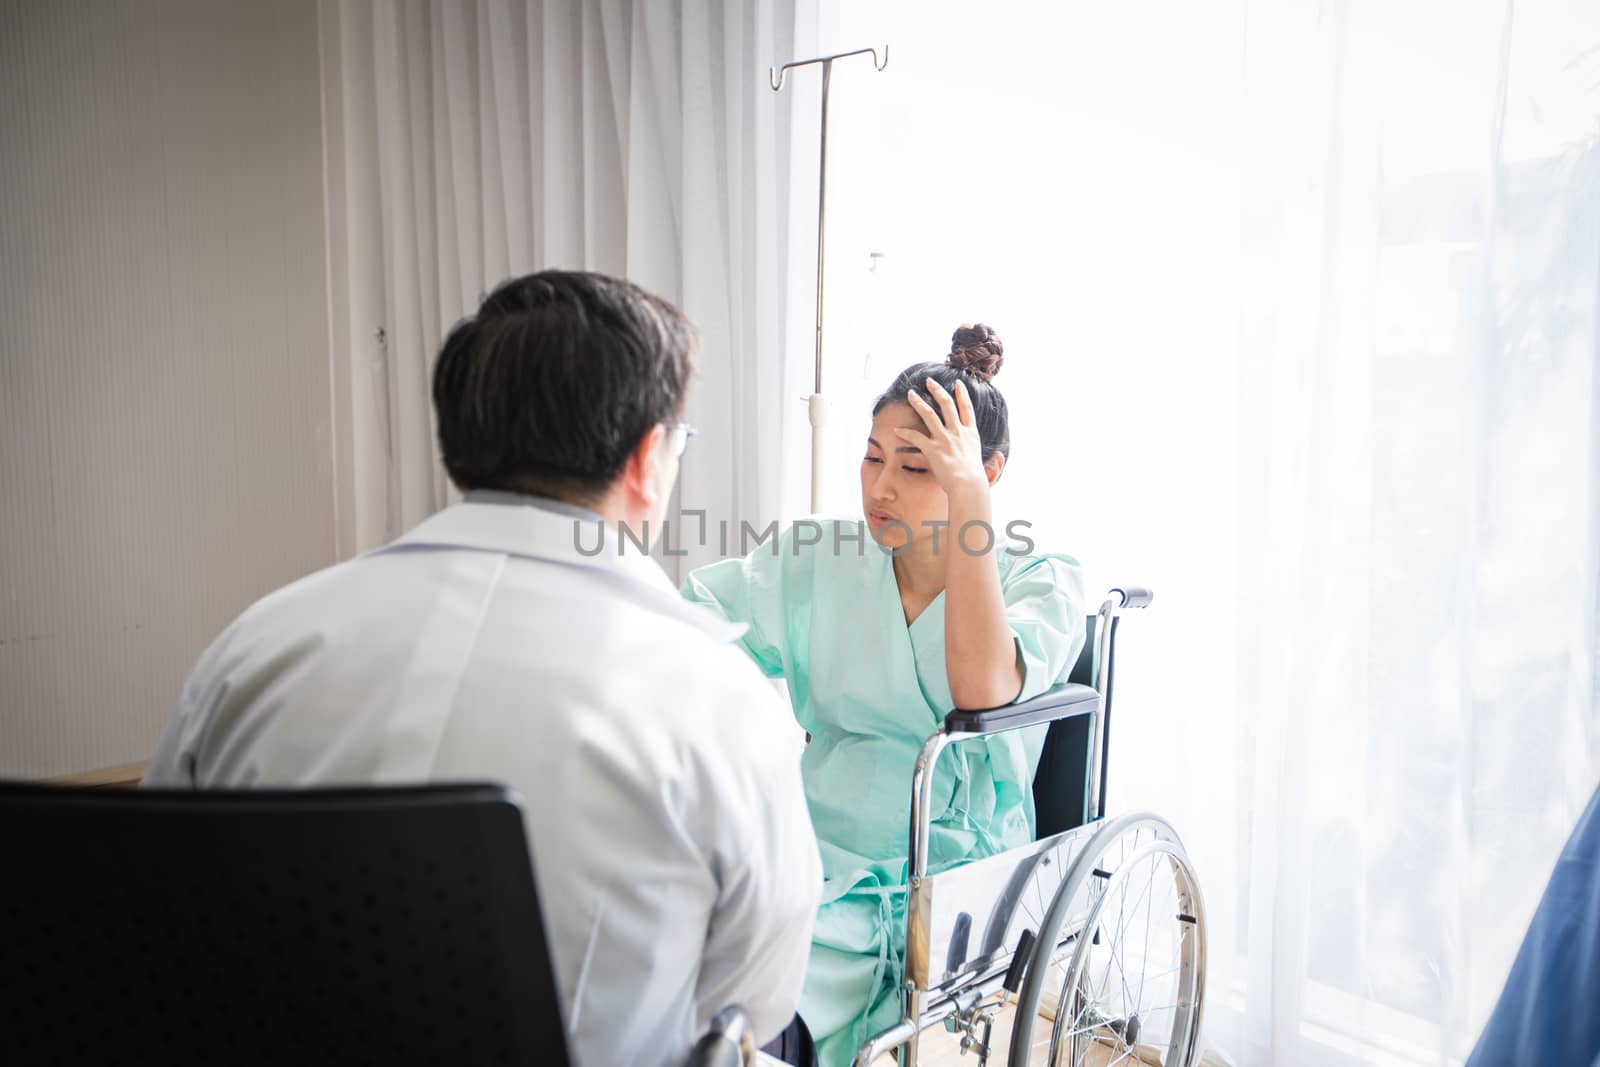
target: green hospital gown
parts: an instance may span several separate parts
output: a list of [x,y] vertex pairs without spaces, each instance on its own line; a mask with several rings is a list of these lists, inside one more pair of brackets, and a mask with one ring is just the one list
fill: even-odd
[[[742,645],[769,677],[785,677],[796,719],[812,737],[802,759],[803,778],[826,878],[800,1011],[817,1040],[823,1067],[848,1064],[861,1041],[899,1018],[911,777],[916,755],[952,706],[945,666],[943,592],[908,627],[890,557],[867,536],[858,520],[814,520],[810,528],[792,527],[745,558],[727,560],[695,570],[682,586],[684,595],[748,626]],[[933,775],[933,827],[928,860],[932,872],[1031,842],[1034,822],[1031,777],[1042,747],[1045,726],[954,744],[943,753]],[[1025,676],[1019,700],[1030,699],[1068,676],[1084,640],[1084,595],[1077,561],[1062,555],[1015,555],[1003,550],[995,553],[1007,612]],[[820,525],[821,543],[805,545]]]

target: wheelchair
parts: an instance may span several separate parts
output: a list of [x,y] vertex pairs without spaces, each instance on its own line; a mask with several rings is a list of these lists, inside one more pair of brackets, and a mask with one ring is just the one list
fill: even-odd
[[[1087,620],[1088,640],[1069,681],[1025,703],[979,712],[951,711],[940,731],[926,740],[913,769],[902,1019],[868,1039],[855,1054],[855,1067],[865,1067],[893,1049],[901,1066],[917,1064],[921,1034],[936,1024],[961,1035],[961,1053],[974,1052],[980,1067],[997,1051],[990,1047],[996,1017],[1009,1006],[1015,1010],[1006,1062],[1016,1067],[1032,1064],[1107,1067],[1114,1064],[1189,1067],[1199,1061],[1198,1042],[1204,995],[1206,938],[1203,900],[1193,867],[1172,825],[1152,813],[1103,816],[1116,634],[1121,612],[1147,607],[1153,595],[1143,588],[1112,589],[1096,614]],[[932,815],[931,775],[941,752],[953,742],[1050,723],[1034,784],[1038,836],[1033,844],[931,874],[927,867]]]

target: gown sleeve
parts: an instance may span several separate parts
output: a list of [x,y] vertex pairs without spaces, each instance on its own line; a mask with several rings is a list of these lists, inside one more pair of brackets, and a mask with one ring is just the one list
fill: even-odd
[[681,594],[692,602],[707,606],[732,622],[744,622],[749,628],[740,640],[743,648],[769,678],[786,677],[789,671],[785,649],[785,620],[783,554],[761,546],[748,556],[716,562],[692,571],[681,587]]
[[1003,580],[1002,589],[1007,615],[1017,649],[1024,680],[1015,702],[1030,700],[1069,677],[1085,641],[1085,597],[1081,571],[1075,560],[1061,555],[1020,558]]

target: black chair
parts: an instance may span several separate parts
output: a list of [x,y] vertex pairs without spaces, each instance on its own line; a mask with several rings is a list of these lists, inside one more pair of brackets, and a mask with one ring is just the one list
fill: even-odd
[[568,1064],[569,1057],[518,800],[498,785],[463,785],[307,791],[141,792],[0,785],[0,833],[7,870],[0,880],[6,944],[0,974],[0,1059],[17,1064],[143,1063],[261,1065]]

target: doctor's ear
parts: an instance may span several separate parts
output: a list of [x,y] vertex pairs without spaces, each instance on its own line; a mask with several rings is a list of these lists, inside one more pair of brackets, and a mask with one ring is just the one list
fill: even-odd
[[667,462],[666,433],[665,427],[658,424],[645,434],[629,457],[622,476],[625,486],[647,506],[654,506],[662,496],[670,492],[670,485],[663,491],[661,484],[661,467]]
[[1006,458],[1002,453],[996,452],[985,461],[984,465],[989,484],[993,486],[1000,478],[1006,464]]

